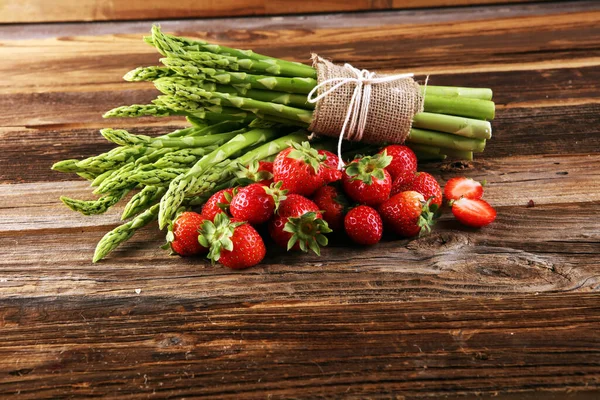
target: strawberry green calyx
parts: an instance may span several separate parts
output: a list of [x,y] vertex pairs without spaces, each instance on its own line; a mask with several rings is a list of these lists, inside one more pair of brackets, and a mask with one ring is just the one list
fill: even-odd
[[280,181],[272,183],[269,187],[263,185],[265,192],[273,198],[275,205],[275,213],[279,209],[280,203],[287,198],[288,190],[282,189],[283,182]]
[[214,223],[209,220],[205,220],[201,228],[201,233],[198,238],[199,243],[203,246],[209,248],[208,258],[214,263],[220,259],[222,249],[232,251],[233,249],[233,243],[231,239],[233,235],[235,228],[245,223],[243,222],[232,222],[225,213],[220,213],[215,216]]
[[310,248],[315,254],[320,255],[320,246],[326,246],[328,243],[328,238],[322,234],[332,232],[327,223],[321,218],[317,218],[317,212],[309,212],[297,217],[289,217],[283,229],[284,231],[293,234],[288,242],[287,250],[292,249],[297,242],[301,250],[307,253]]
[[346,166],[346,174],[352,178],[352,180],[360,180],[370,186],[373,182],[373,178],[381,180],[385,180],[384,169],[392,162],[392,157],[387,155],[385,149],[383,152],[372,156],[363,157],[352,162]]
[[423,236],[431,232],[431,228],[435,225],[437,219],[440,215],[440,210],[437,204],[431,204],[431,198],[425,202],[422,202],[423,206],[421,213],[418,220],[417,224],[421,229],[419,232],[419,236]]
[[273,174],[271,172],[263,170],[259,170],[259,164],[258,160],[254,160],[248,167],[246,167],[240,163],[238,167],[240,169],[234,174],[240,179],[240,183],[246,184],[268,180],[273,178]]
[[229,212],[230,204],[232,200],[232,199],[238,192],[238,187],[234,187],[231,192],[229,191],[225,191],[223,192],[223,196],[225,200],[225,202],[219,202],[218,201],[217,206],[221,211],[227,215]]
[[326,161],[326,156],[319,154],[317,150],[312,148],[309,142],[305,141],[300,144],[293,142],[291,144],[292,150],[288,153],[287,157],[290,158],[303,161],[311,166],[316,174],[319,172],[320,166]]

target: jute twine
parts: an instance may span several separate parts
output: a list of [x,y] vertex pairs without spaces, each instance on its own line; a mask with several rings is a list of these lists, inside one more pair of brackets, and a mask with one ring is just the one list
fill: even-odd
[[412,78],[413,74],[405,74],[385,75],[355,68],[349,64],[342,66],[333,64],[313,53],[312,59],[318,75],[318,84],[308,96],[308,101],[316,104],[312,122],[308,129],[319,134],[339,138],[338,153],[341,153],[342,139],[372,143],[403,143],[410,133],[413,119],[415,114],[423,111],[423,97],[418,85]]

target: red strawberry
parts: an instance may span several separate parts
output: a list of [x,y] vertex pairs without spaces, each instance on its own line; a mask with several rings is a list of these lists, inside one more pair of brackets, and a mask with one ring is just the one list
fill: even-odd
[[402,190],[405,188],[417,177],[414,171],[406,171],[401,173],[393,180],[391,192],[391,196],[392,196],[406,190]]
[[374,245],[380,241],[383,233],[383,225],[381,217],[376,210],[368,206],[361,205],[349,211],[344,219],[344,224],[346,232],[350,238],[356,243],[363,245]]
[[247,167],[240,166],[240,169],[236,174],[238,178],[240,178],[241,182],[249,184],[252,183],[258,183],[265,186],[269,186],[273,181],[273,163],[266,161],[254,161]]
[[331,232],[331,230],[323,219],[318,207],[314,202],[298,194],[289,194],[286,199],[281,202],[277,216],[269,223],[269,233],[277,245],[291,249],[299,249],[306,252],[310,249],[320,256],[320,250],[319,245],[326,246],[328,242],[327,238],[322,234]]
[[422,194],[415,191],[406,191],[395,195],[382,204],[379,208],[379,212],[382,218],[385,227],[395,233],[405,237],[412,237],[430,230],[430,228],[434,223],[434,213],[438,206],[432,205],[430,209]]
[[335,231],[342,229],[343,225],[345,211],[348,204],[347,200],[334,186],[323,186],[316,191],[313,197],[313,201],[318,205],[318,209],[323,211],[323,218],[331,229]]
[[234,194],[234,188],[227,188],[219,191],[213,194],[204,205],[201,213],[203,218],[208,220],[213,221],[216,215],[222,213],[227,213],[228,211],[229,205]]
[[444,190],[444,196],[446,200],[457,200],[462,197],[470,199],[480,199],[483,195],[483,186],[478,182],[470,178],[462,177],[456,177],[447,181]]
[[485,226],[491,223],[495,220],[497,214],[493,207],[484,200],[478,199],[461,198],[452,202],[452,211],[457,220],[461,223],[468,226],[478,228]]
[[409,147],[402,145],[388,145],[381,152],[385,151],[387,155],[392,157],[392,162],[385,168],[390,174],[394,182],[399,176],[413,174],[417,171],[417,159],[415,154]]
[[326,150],[318,150],[318,154],[326,157],[324,161],[324,164],[321,168],[321,176],[323,177],[325,184],[334,182],[340,180],[342,177],[342,171],[338,169],[339,165],[339,160],[338,156],[331,152]]
[[302,145],[293,142],[291,147],[282,151],[277,155],[273,164],[274,182],[283,181],[282,188],[287,190],[291,193],[295,193],[307,196],[315,192],[317,189],[325,184],[324,177],[321,170],[325,164],[326,156],[318,154],[316,150],[311,148],[308,142],[303,142]]
[[178,216],[173,224],[172,229],[167,235],[167,241],[170,245],[172,250],[176,253],[182,256],[188,256],[207,252],[208,248],[202,246],[198,241],[199,231],[205,219],[200,214],[193,212],[184,212]]
[[394,187],[398,192],[392,194],[394,194],[406,191],[415,191],[422,194],[425,198],[427,200],[431,199],[429,204],[434,204],[441,207],[442,199],[442,191],[437,181],[431,174],[424,172],[416,172],[413,180],[406,184]]
[[343,187],[347,195],[354,200],[359,203],[371,206],[376,206],[388,199],[390,194],[392,181],[389,173],[384,169],[389,165],[391,158],[384,152],[371,157],[367,156],[355,160],[346,166],[345,172],[342,178]]
[[258,183],[251,184],[240,189],[233,197],[230,204],[230,212],[232,216],[239,220],[247,222],[251,224],[256,225],[266,222],[273,216],[277,206],[281,200],[285,199],[285,191],[280,190],[281,182],[279,182],[271,188],[262,185]]
[[211,248],[208,257],[214,262],[218,261],[225,266],[234,269],[239,269],[251,267],[261,262],[266,253],[266,249],[263,240],[255,229],[247,223],[238,221],[234,219],[230,220],[223,212],[215,216],[214,223],[207,220],[203,223],[202,230],[203,234],[199,236],[198,241],[203,245]]

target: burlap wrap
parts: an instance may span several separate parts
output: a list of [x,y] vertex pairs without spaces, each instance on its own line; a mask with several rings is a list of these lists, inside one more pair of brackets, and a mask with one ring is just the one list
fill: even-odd
[[[423,99],[418,84],[411,78],[405,78],[388,82],[371,84],[371,93],[367,116],[367,122],[360,141],[370,143],[403,143],[409,134],[415,114],[423,111]],[[340,87],[335,91],[320,99],[317,103],[309,130],[326,136],[339,137],[345,120],[356,85],[351,82]],[[350,70],[342,66],[336,65],[314,54],[312,54],[313,64],[317,71],[319,84],[329,79],[341,77],[348,78],[356,78],[355,74]],[[318,95],[333,87],[336,83],[328,83],[319,88]],[[381,77],[386,75],[376,73],[375,77]],[[349,132],[345,132],[345,138],[349,138]]]

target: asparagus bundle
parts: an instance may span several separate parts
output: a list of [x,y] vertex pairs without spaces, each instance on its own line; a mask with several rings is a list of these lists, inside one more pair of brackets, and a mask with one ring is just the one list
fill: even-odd
[[[184,115],[211,121],[218,121],[224,118],[243,121],[253,117],[305,128],[312,122],[315,105],[307,101],[307,94],[317,86],[317,73],[314,67],[257,54],[249,50],[240,50],[162,33],[159,27],[154,26],[150,37],[144,38],[164,56],[161,60],[163,67],[138,68],[126,74],[125,79],[129,81],[153,81],[158,90],[163,93],[151,104],[115,108],[107,113],[104,117],[117,117]],[[495,107],[491,89],[435,86],[420,86],[424,96],[423,111],[414,116],[411,129],[406,141],[409,146],[416,145],[423,154],[461,158],[471,160],[474,154],[484,150],[487,139],[491,139],[491,126],[489,120],[494,119]]]
[[[100,260],[144,226],[158,219],[160,228],[168,227],[179,212],[201,204],[212,194],[221,189],[236,185],[241,171],[253,162],[271,157],[294,142],[298,143],[308,140],[310,134],[305,130],[313,121],[315,106],[306,97],[318,84],[316,70],[310,66],[257,54],[249,50],[240,50],[165,34],[156,25],[146,41],[160,51],[162,66],[136,68],[125,75],[127,81],[152,81],[161,94],[150,104],[124,106],[108,111],[104,117],[184,116],[193,126],[156,137],[137,135],[118,129],[102,129],[101,134],[118,148],[83,160],[65,160],[55,164],[52,169],[76,174],[90,181],[95,193],[101,196],[96,200],[80,200],[62,197],[62,201],[73,210],[89,215],[104,213],[133,191],[138,190],[125,205],[121,219],[129,221],[107,233],[98,244],[94,256],[94,262]],[[421,87],[424,96],[423,111],[415,115],[406,143],[422,159],[441,159],[448,157],[471,159],[474,153],[483,151],[487,140],[491,137],[490,121],[495,116],[491,89],[431,86]],[[347,155],[377,151],[379,146],[346,144]],[[335,145],[333,140],[321,141],[318,147],[332,149]]]

